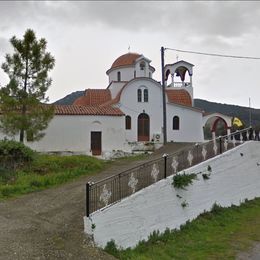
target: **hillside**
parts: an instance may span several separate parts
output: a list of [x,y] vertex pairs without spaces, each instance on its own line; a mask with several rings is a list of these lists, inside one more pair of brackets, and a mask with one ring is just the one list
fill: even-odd
[[[200,99],[194,99],[194,103],[195,107],[199,108],[207,112],[217,112],[234,117],[238,117],[239,118],[247,125],[249,125],[249,108],[235,105],[225,104],[218,103]],[[84,91],[76,91],[55,102],[54,103],[54,104],[63,105],[71,105],[74,101],[74,100],[83,95],[84,95]],[[255,126],[260,127],[260,109],[253,109],[252,107],[251,111],[252,115],[252,125]]]
[[[216,103],[217,102],[212,102],[200,99],[194,99],[194,103],[195,107],[199,108],[207,112],[217,112],[234,117],[238,117],[239,118],[247,125],[249,125],[249,108],[235,105]],[[252,124],[254,126],[260,126],[260,109],[255,109],[251,108]]]
[[79,97],[83,95],[84,95],[85,90],[84,92],[84,89],[83,91],[79,91],[73,92],[70,94],[69,94],[63,98],[60,99],[53,103],[53,104],[60,105],[70,105]]

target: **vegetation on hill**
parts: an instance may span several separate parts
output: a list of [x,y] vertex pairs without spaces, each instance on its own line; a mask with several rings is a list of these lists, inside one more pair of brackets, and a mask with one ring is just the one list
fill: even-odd
[[[247,126],[249,126],[249,107],[245,107],[234,105],[224,104],[213,102],[208,101],[200,99],[195,99],[194,102],[195,107],[199,108],[205,111],[206,112],[217,112],[233,117],[237,117]],[[251,108],[252,124],[252,126],[258,129],[260,128],[260,109],[255,109]]]
[[181,226],[179,230],[167,230],[162,234],[156,231],[151,234],[147,242],[142,241],[133,249],[119,250],[112,239],[108,244],[104,250],[120,259],[143,259],[159,259],[163,260],[170,259],[234,259],[238,252],[247,250],[255,241],[260,241],[260,198],[251,201],[247,201],[240,206],[232,206],[229,208],[223,208],[215,204],[213,206],[211,212],[201,214],[198,218]]
[[63,98],[60,99],[55,102],[54,103],[54,104],[59,105],[72,105],[75,100],[81,96],[83,96],[85,91],[77,91],[75,92],[71,92],[73,93],[69,94]]

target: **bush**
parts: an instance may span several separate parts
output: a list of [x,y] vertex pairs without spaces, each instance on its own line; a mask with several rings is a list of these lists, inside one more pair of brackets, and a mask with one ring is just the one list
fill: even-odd
[[0,183],[7,183],[11,181],[15,181],[16,177],[16,175],[15,171],[11,170],[12,169],[7,169],[0,166]]
[[187,174],[183,173],[185,174],[180,174],[174,175],[173,179],[173,183],[172,183],[175,188],[179,188],[184,189],[184,187],[189,186],[187,185],[192,184],[193,180],[197,178],[197,175],[195,173],[189,174]]
[[24,165],[32,161],[34,157],[35,153],[35,152],[28,147],[21,143],[11,140],[3,140],[1,141],[0,142],[0,163],[2,167],[2,168],[9,169],[15,169]]
[[111,241],[107,242],[106,246],[105,246],[104,250],[108,253],[115,256],[118,256],[119,252],[119,251],[116,245],[114,240],[112,239]]

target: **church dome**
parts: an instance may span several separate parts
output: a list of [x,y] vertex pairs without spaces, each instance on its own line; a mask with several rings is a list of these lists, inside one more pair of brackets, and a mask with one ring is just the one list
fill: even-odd
[[133,65],[135,63],[136,59],[138,59],[141,55],[137,53],[128,53],[123,55],[122,55],[115,60],[112,65],[110,69],[112,69],[123,66]]

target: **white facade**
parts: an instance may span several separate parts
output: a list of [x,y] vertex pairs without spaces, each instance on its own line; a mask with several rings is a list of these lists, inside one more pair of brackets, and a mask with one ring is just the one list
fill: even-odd
[[[202,120],[203,120],[201,112],[194,109],[188,109],[185,107],[176,105],[168,104],[167,107],[167,126],[168,124],[167,133],[167,138],[168,142],[183,142],[185,139],[185,142],[201,142],[204,140],[202,128]],[[173,122],[173,117],[175,117],[176,116],[180,117],[179,118],[179,130],[174,130],[172,126]]]
[[[40,152],[59,152],[76,153],[90,155],[92,154],[91,147],[91,132],[101,132],[102,150],[102,154],[116,150],[125,150],[124,143],[125,143],[124,118],[123,116],[96,116],[74,115],[56,115],[52,120],[45,132],[46,134],[40,141],[34,142],[25,142],[26,145]],[[0,134],[0,139],[4,138],[4,134]],[[18,140],[18,136],[14,139]]]
[[[130,130],[126,130],[126,141],[133,142],[138,140],[138,131],[137,127],[138,123],[138,116],[142,113],[148,114],[150,121],[150,136],[149,140],[153,139],[153,134],[157,133],[161,134],[162,122],[162,96],[161,87],[158,83],[151,79],[143,78],[139,78],[141,79],[136,79],[127,84],[122,91],[119,106],[126,116],[131,116],[131,121],[132,125]],[[143,102],[143,92],[144,88],[148,90],[148,102]],[[139,88],[142,92],[142,102],[138,102],[137,92]]]

